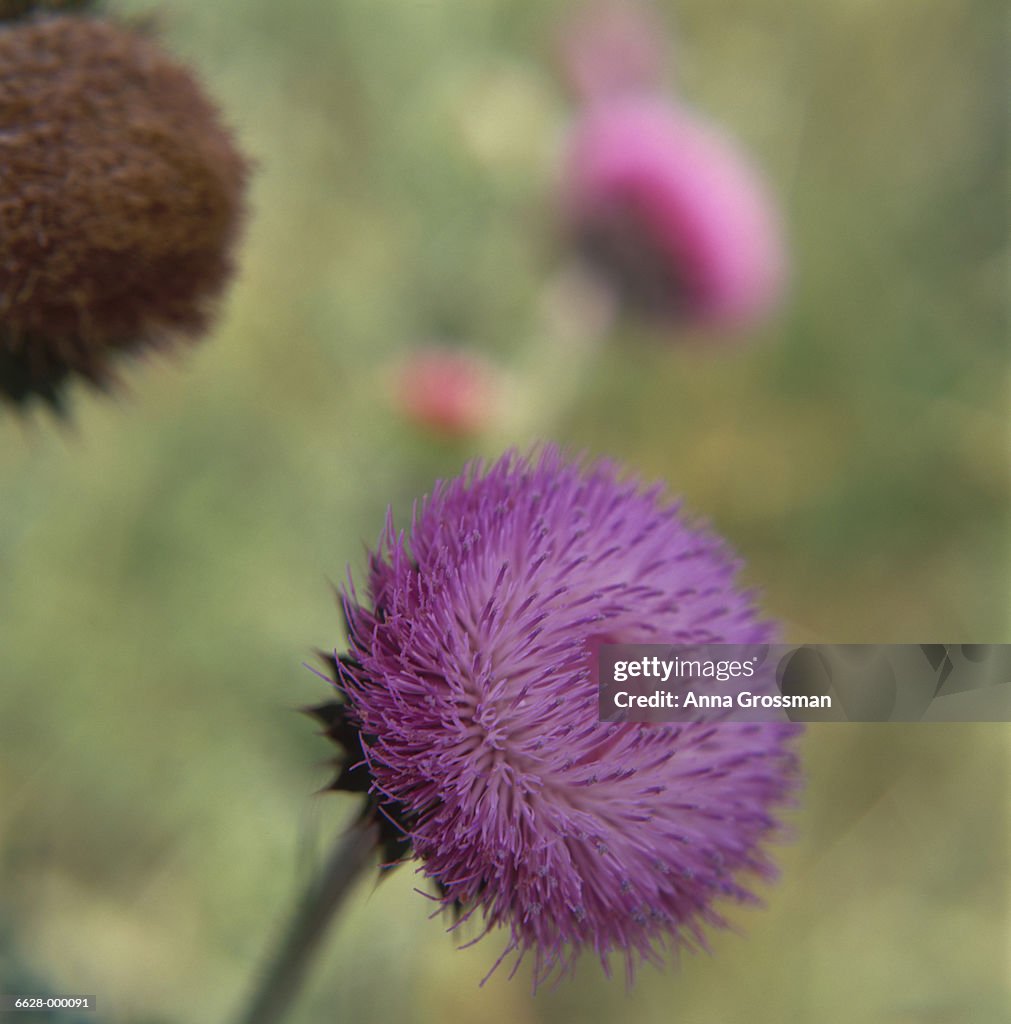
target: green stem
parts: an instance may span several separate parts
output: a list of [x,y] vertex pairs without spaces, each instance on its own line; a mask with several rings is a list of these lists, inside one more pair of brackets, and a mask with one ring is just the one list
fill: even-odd
[[360,821],[347,830],[337,842],[328,862],[306,892],[285,935],[282,940],[245,1011],[237,1020],[237,1024],[274,1024],[284,1019],[285,1014],[298,992],[314,956],[318,952],[329,924],[363,868],[367,866],[378,843],[378,827],[373,821]]

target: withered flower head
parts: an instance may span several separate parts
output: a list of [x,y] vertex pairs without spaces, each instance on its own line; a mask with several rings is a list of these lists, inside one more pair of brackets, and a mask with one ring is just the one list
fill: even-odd
[[0,395],[19,404],[36,396],[58,408],[66,382],[77,375],[100,387],[111,382],[113,357],[197,336],[209,326],[214,303],[232,272],[231,252],[241,220],[247,164],[192,74],[146,36],[101,19],[56,15],[0,24]]
[[0,0],[0,20],[11,20],[39,12],[64,12],[74,10],[90,10],[97,9],[101,4],[101,0]]

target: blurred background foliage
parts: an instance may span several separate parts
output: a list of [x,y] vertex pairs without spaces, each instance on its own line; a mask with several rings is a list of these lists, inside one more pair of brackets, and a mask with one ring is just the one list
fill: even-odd
[[[402,523],[414,498],[470,457],[544,437],[622,459],[645,477],[663,479],[737,546],[766,605],[796,640],[1011,642],[1008,586],[1007,63],[1004,5],[977,0],[670,2],[678,82],[686,98],[741,137],[767,172],[786,209],[795,271],[783,316],[742,345],[695,336],[675,345],[625,332],[598,351],[583,342],[582,309],[564,298],[564,257],[551,237],[559,145],[572,111],[552,63],[552,34],[563,5],[543,0],[170,1],[156,10],[168,43],[201,71],[258,166],[240,278],[214,337],[175,363],[139,367],[117,402],[78,392],[70,426],[1,412],[0,439],[0,989],[97,994],[102,1022],[225,1021],[240,1002],[289,904],[352,809],[343,797],[312,795],[326,781],[328,749],[294,708],[323,699],[326,688],[300,662],[344,642],[329,584],[360,568],[390,502]],[[787,1021],[998,1024],[1009,1019],[1009,726],[813,727],[803,745],[810,780],[766,910],[731,913],[746,934],[714,935],[714,957],[686,956],[676,971],[645,970],[631,993],[587,961],[576,980],[532,997],[523,976],[477,984],[500,949],[495,936],[457,953],[408,870],[358,889],[291,1021],[680,1021],[686,1024]],[[512,375],[509,413],[478,439],[445,441],[417,431],[390,405],[388,368],[414,346],[432,339],[484,351]],[[149,0],[123,1],[115,10],[149,14]]]

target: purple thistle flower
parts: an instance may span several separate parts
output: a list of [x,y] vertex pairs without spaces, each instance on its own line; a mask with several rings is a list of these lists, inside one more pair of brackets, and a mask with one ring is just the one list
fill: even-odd
[[592,104],[578,117],[568,144],[563,203],[569,234],[590,267],[614,290],[629,312],[657,322],[731,328],[753,324],[771,311],[781,298],[786,278],[786,256],[778,214],[759,174],[735,142],[715,125],[690,112],[686,106],[649,93],[615,96]]
[[581,950],[593,948],[607,968],[611,953],[623,955],[629,980],[638,959],[659,962],[661,949],[707,945],[703,926],[723,924],[715,900],[754,901],[738,877],[745,872],[769,878],[775,873],[759,846],[777,830],[772,812],[796,788],[796,762],[786,743],[798,728],[789,724],[685,724],[662,726],[600,723],[588,658],[595,642],[771,642],[777,629],[757,617],[750,596],[734,585],[738,565],[721,540],[661,501],[661,488],[644,489],[605,460],[583,468],[549,446],[536,457],[505,456],[488,468],[476,462],[416,506],[409,535],[395,529],[391,516],[369,566],[369,604],[360,603],[351,584],[343,596],[351,651],[334,665],[346,706],[330,703],[316,712],[347,753],[335,788],[371,791],[371,800],[387,822],[386,850],[411,848],[446,903],[466,918],[479,911],[487,931],[501,924],[511,930],[504,956],[534,952],[536,984],[572,966]]

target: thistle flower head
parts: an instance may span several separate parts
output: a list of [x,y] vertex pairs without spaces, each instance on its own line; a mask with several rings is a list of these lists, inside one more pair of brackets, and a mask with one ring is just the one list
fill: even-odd
[[397,368],[393,397],[397,409],[411,422],[433,433],[448,437],[464,437],[477,434],[494,419],[500,399],[501,375],[493,364],[474,352],[437,346],[426,346],[410,353]]
[[677,104],[649,94],[617,96],[589,106],[578,118],[568,144],[563,203],[568,229],[575,245],[588,264],[615,291],[629,312],[654,321],[724,328],[748,325],[771,311],[781,296],[785,277],[785,254],[776,210],[760,177],[744,154],[723,132]]
[[629,975],[639,958],[656,961],[662,948],[705,944],[704,925],[722,923],[715,900],[752,900],[740,875],[773,873],[759,846],[775,829],[772,812],[795,786],[794,762],[786,744],[796,727],[778,724],[645,726],[601,723],[588,658],[595,642],[768,642],[776,629],[757,617],[750,596],[735,585],[738,565],[718,537],[685,521],[679,510],[603,461],[582,469],[549,447],[538,458],[507,455],[488,469],[476,464],[417,505],[409,534],[388,525],[370,564],[367,602],[349,586],[344,597],[351,651],[335,665],[345,705],[332,704],[319,714],[359,764],[345,763],[338,788],[362,788],[364,778],[384,819],[398,826],[448,906],[510,931],[505,954],[533,952],[536,982],[571,965],[582,950],[624,956]]
[[14,20],[18,18],[37,13],[44,13],[63,12],[94,7],[99,5],[102,0],[0,0],[0,20]]
[[74,375],[102,386],[110,380],[112,357],[201,333],[208,325],[212,305],[231,273],[231,250],[239,225],[247,168],[214,109],[190,73],[145,36],[97,18],[56,15],[0,25],[0,222],[0,394],[18,403],[36,396],[57,405],[64,385]]

